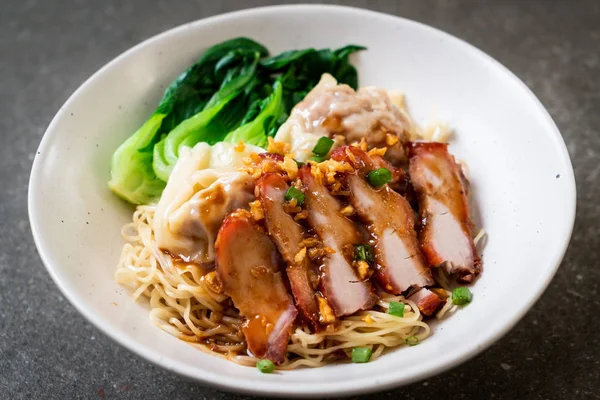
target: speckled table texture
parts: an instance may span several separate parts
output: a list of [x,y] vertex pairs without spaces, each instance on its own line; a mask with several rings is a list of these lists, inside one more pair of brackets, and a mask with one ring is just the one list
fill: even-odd
[[[244,397],[219,391],[171,374],[130,353],[91,326],[63,297],[40,261],[31,236],[26,205],[29,174],[35,151],[48,123],[69,95],[98,68],[137,42],[185,22],[233,10],[278,3],[274,1],[107,0],[103,1],[62,0],[1,0],[0,9],[0,199],[0,398],[5,399],[240,399]],[[539,399],[567,399],[600,398],[600,292],[600,205],[600,1],[507,0],[489,1],[355,1],[339,3],[378,10],[426,23],[460,37],[487,52],[517,74],[543,102],[561,130],[574,165],[578,187],[578,211],[572,241],[560,269],[544,295],[518,325],[496,344],[465,364],[443,374],[400,389],[363,397],[375,399],[460,398]]]

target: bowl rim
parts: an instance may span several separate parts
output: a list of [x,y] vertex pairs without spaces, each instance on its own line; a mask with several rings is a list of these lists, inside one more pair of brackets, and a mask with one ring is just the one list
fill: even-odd
[[[380,12],[356,7],[318,4],[294,4],[249,8],[217,15],[188,22],[162,32],[140,42],[106,63],[79,86],[61,107],[51,121],[42,138],[32,166],[28,189],[28,212],[33,238],[40,257],[49,274],[64,296],[85,318],[106,335],[130,351],[155,364],[186,378],[195,380],[216,388],[238,393],[266,395],[270,396],[285,395],[291,397],[321,397],[354,395],[384,390],[413,383],[441,373],[466,361],[486,349],[513,328],[530,309],[546,289],[561,263],[570,242],[576,214],[576,188],[574,172],[565,142],[551,116],[533,92],[510,70],[483,51],[459,38],[434,27],[413,20]],[[278,383],[223,379],[222,375],[205,371],[205,375],[200,376],[176,360],[167,359],[151,348],[139,345],[135,340],[122,335],[118,330],[105,325],[103,319],[95,315],[93,311],[62,283],[51,260],[51,249],[46,247],[40,232],[38,212],[35,206],[39,176],[42,165],[37,155],[45,150],[59,120],[63,118],[65,111],[94,80],[114,65],[143,47],[186,29],[243,16],[248,18],[258,14],[293,10],[351,13],[374,17],[391,22],[398,21],[417,29],[425,30],[461,45],[465,50],[491,63],[522,88],[548,125],[548,138],[555,140],[555,147],[566,169],[560,175],[567,182],[563,193],[570,196],[564,200],[569,208],[563,230],[560,234],[562,238],[562,246],[556,250],[552,263],[545,277],[529,295],[527,299],[515,307],[513,314],[504,326],[458,352],[450,351],[441,355],[439,359],[410,374],[401,375],[392,373],[371,380],[363,379],[354,382],[340,381],[305,386],[294,383]]]

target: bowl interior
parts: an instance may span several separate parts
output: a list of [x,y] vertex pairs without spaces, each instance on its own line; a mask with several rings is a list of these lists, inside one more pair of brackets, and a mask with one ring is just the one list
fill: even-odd
[[[43,261],[65,295],[94,324],[128,348],[170,370],[229,389],[267,394],[316,395],[355,393],[408,383],[454,365],[482,350],[515,324],[535,301],[551,279],[564,253],[572,228],[575,206],[575,188],[571,164],[560,134],[540,103],[517,78],[488,56],[452,36],[411,21],[357,9],[323,6],[287,6],[239,12],[196,22],[174,29],[144,42],[108,64],[85,83],[59,111],[45,135],[33,165],[29,201],[32,229]],[[345,364],[266,375],[195,350],[150,324],[145,301],[133,302],[129,292],[112,279],[123,242],[120,235],[121,226],[130,221],[133,209],[115,197],[107,188],[109,159],[115,148],[151,114],[166,85],[212,44],[242,34],[265,44],[272,53],[302,47],[333,47],[354,43],[369,47],[354,58],[362,85],[374,85],[405,92],[411,113],[418,122],[445,121],[456,130],[450,151],[469,165],[477,221],[489,235],[483,254],[484,272],[473,288],[474,302],[437,326],[432,336],[418,346],[398,349],[367,365]]]

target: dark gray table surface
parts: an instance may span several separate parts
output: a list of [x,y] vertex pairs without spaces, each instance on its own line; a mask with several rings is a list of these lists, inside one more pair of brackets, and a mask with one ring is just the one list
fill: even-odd
[[[61,294],[42,265],[31,237],[26,205],[29,174],[35,151],[48,123],[69,95],[98,68],[136,43],[165,30],[192,20],[237,9],[278,3],[274,1],[222,1],[114,0],[87,2],[80,0],[1,0],[0,9],[0,218],[0,398],[115,399],[242,399],[181,378],[144,361],[107,338],[80,316]],[[547,291],[522,321],[500,341],[469,362],[439,376],[399,389],[366,397],[374,399],[453,398],[493,398],[560,399],[600,398],[600,292],[600,205],[600,1],[507,0],[501,1],[355,1],[339,3],[380,10],[433,25],[478,46],[511,69],[533,90],[553,116],[567,144],[574,165],[578,186],[578,212],[572,241],[562,265]]]

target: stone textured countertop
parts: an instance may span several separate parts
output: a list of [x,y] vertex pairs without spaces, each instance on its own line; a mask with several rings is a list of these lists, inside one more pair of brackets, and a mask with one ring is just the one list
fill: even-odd
[[[27,214],[27,194],[29,174],[36,149],[48,123],[70,94],[98,68],[136,43],[185,22],[238,9],[279,3],[275,1],[127,0],[1,0],[0,11],[0,199],[0,399],[239,399],[244,398],[182,379],[133,355],[91,326],[64,298],[42,265],[32,239]],[[335,2],[374,9],[420,21],[446,31],[477,46],[507,66],[529,86],[551,113],[567,144],[574,165],[578,187],[578,211],[572,241],[560,269],[544,295],[516,327],[495,345],[465,364],[443,374],[397,390],[365,396],[370,399],[463,398],[536,399],[567,399],[600,398],[600,204],[600,1],[535,0],[463,1],[357,1]]]

